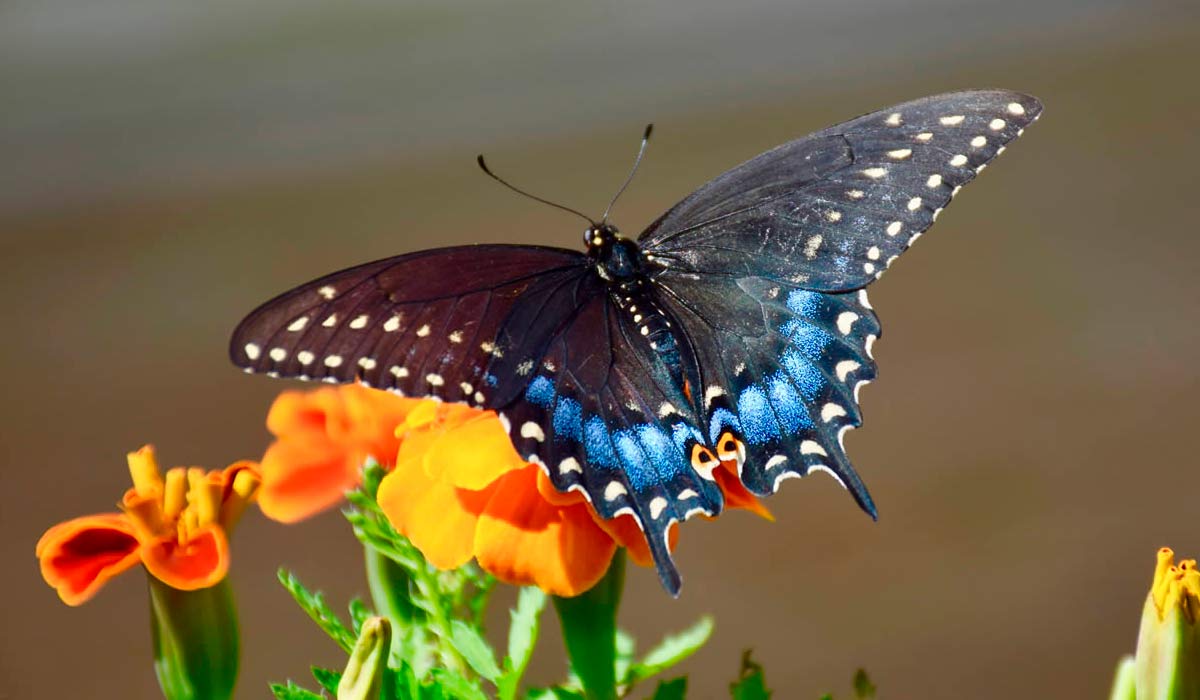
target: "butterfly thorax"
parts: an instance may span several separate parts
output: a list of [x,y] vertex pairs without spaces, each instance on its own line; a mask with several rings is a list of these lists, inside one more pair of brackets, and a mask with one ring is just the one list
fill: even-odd
[[584,235],[588,255],[593,261],[598,275],[607,282],[628,286],[636,286],[643,277],[643,255],[637,243],[621,236],[617,228],[606,222],[589,228]]

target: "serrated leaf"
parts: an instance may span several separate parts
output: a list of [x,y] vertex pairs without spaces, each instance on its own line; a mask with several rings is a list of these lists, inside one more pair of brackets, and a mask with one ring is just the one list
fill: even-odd
[[641,681],[677,664],[701,648],[711,636],[714,627],[712,618],[705,616],[689,628],[677,634],[666,637],[639,662],[632,665],[626,677],[626,683],[631,684]]
[[454,672],[441,668],[432,670],[431,675],[435,684],[445,697],[457,700],[488,700],[486,695],[477,684]]
[[856,672],[853,679],[853,685],[857,700],[869,700],[875,697],[876,693],[876,689],[865,670],[860,668]]
[[660,681],[651,700],[685,700],[687,688],[687,677],[682,676],[666,681]]
[[297,578],[288,569],[280,568],[277,575],[280,582],[291,594],[301,608],[347,653],[352,649],[357,638],[342,622],[325,601],[322,594],[311,592],[303,586]]
[[768,700],[771,696],[771,692],[766,688],[764,674],[762,667],[751,659],[751,651],[747,650],[743,653],[741,669],[738,679],[730,685],[730,692],[733,700]]
[[476,629],[459,620],[453,620],[450,641],[455,650],[459,653],[475,672],[484,678],[494,683],[501,676],[501,671],[495,659],[494,652],[488,643]]
[[361,627],[364,621],[375,614],[360,598],[355,598],[349,603],[348,608],[353,627],[353,631],[356,637],[361,633]]
[[336,695],[339,683],[342,676],[341,672],[328,669],[316,666],[312,666],[311,672],[316,681],[326,690]]
[[312,692],[304,688],[297,686],[289,680],[286,685],[278,684],[271,684],[270,689],[277,700],[324,700],[323,696]]

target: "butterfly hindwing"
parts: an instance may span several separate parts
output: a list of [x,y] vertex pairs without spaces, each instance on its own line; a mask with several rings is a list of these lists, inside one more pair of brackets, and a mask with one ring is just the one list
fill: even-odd
[[951,93],[906,103],[840,124],[779,147],[725,173],[686,198],[646,230],[639,239],[646,253],[666,269],[663,275],[712,274],[767,277],[817,291],[837,291],[861,288],[875,279],[928,228],[954,195],[1042,113],[1038,100],[1018,93],[993,90]]

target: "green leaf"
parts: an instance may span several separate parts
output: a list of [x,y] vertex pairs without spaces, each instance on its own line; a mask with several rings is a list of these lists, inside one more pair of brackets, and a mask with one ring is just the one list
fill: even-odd
[[324,700],[323,696],[312,692],[296,685],[290,681],[286,685],[276,684],[271,684],[270,689],[277,700]]
[[631,666],[626,682],[632,684],[643,680],[677,664],[695,652],[705,644],[712,634],[714,627],[712,618],[705,616],[687,629],[677,634],[666,637],[639,662]]
[[1119,661],[1110,696],[1110,700],[1137,700],[1136,689],[1136,664],[1133,655],[1127,655]]
[[293,574],[286,569],[280,568],[277,575],[280,582],[290,593],[303,610],[347,653],[352,649],[357,638],[350,629],[345,626],[325,601],[323,595],[319,593],[313,593],[306,589]]
[[197,698],[224,700],[232,696],[238,673],[240,640],[235,602],[228,577],[211,587],[188,591],[174,589],[153,576],[148,576],[151,630],[154,667],[163,695],[168,700],[193,700]]
[[332,693],[336,694],[338,686],[342,676],[341,672],[316,666],[312,666],[311,669],[312,674],[318,683],[325,689]]
[[525,695],[525,700],[586,700],[585,695],[581,692],[565,688],[558,687],[548,688],[532,689]]
[[856,672],[853,679],[853,685],[857,700],[870,700],[876,696],[876,689],[865,670],[860,668]]
[[454,620],[451,624],[451,643],[455,649],[471,667],[475,671],[481,676],[494,683],[499,677],[501,673],[494,656],[493,651],[488,643],[478,631],[460,620]]
[[771,696],[771,692],[766,688],[763,670],[761,666],[752,660],[750,649],[743,653],[741,669],[738,679],[730,685],[730,692],[733,700],[768,700]]
[[660,681],[651,700],[684,700],[686,696],[687,686],[687,677],[683,676],[667,681]]
[[504,673],[497,682],[497,697],[501,700],[515,700],[520,683],[530,660],[539,632],[539,619],[547,600],[546,595],[537,587],[525,587],[520,589],[516,608],[510,611],[510,624],[507,653]]
[[431,672],[434,682],[442,692],[444,697],[451,698],[455,700],[488,700],[486,695],[477,684],[454,672],[439,668]]
[[615,670],[617,678],[623,683],[628,683],[630,670],[633,665],[636,648],[636,639],[626,631],[618,629],[615,642],[616,652]]
[[352,624],[353,633],[357,636],[361,631],[361,626],[364,621],[374,615],[373,611],[359,598],[355,598],[349,603],[348,608]]

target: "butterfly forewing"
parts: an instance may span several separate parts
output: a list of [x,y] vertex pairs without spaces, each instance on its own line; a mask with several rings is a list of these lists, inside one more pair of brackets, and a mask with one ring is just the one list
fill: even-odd
[[[248,370],[286,377],[337,382],[360,381],[370,386],[492,407],[495,393],[511,395],[519,392],[524,379],[509,371],[502,381],[487,369],[506,354],[501,344],[513,338],[549,337],[573,309],[546,304],[543,297],[585,275],[584,256],[572,251],[524,246],[485,245],[426,251],[370,263],[317,279],[264,304],[241,323],[232,337],[230,352],[234,363]],[[515,317],[520,328],[505,330]]]
[[970,91],[931,97],[882,110],[824,130],[774,149],[716,178],[670,210],[640,237],[644,249],[670,274],[757,275],[819,291],[841,291],[861,288],[878,277],[933,221],[953,196],[1030,123],[1040,115],[1042,105],[1030,96],[1004,91]]

